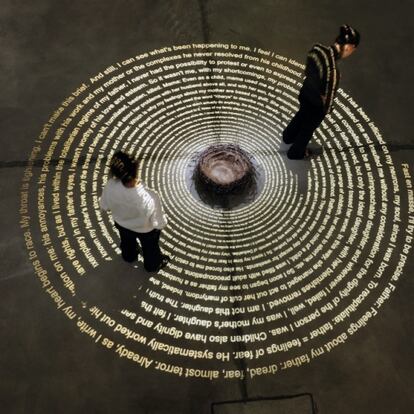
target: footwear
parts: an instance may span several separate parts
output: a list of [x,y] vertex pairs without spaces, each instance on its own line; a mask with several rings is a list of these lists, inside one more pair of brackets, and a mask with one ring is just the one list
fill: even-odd
[[311,157],[315,154],[312,151],[307,148],[306,147],[305,152],[303,159],[308,159],[313,158]]
[[161,269],[165,268],[170,261],[171,260],[169,256],[165,255],[164,256],[163,254],[162,259],[158,267],[157,266],[157,271],[161,270]]
[[283,133],[282,138],[282,140],[284,143],[289,145],[293,143],[293,141],[287,134]]
[[163,255],[161,256],[161,260],[159,264],[156,268],[152,269],[146,268],[144,265],[145,270],[150,273],[155,272],[155,273],[164,268],[165,268],[170,261],[171,260],[169,256]]
[[289,149],[288,153],[287,151],[287,155],[288,159],[293,160],[307,160],[311,159],[314,155],[314,153],[307,148],[306,148],[303,156],[299,156],[295,153],[291,154]]

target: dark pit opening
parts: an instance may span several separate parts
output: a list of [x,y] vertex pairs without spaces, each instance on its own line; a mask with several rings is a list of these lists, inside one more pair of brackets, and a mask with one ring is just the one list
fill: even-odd
[[243,150],[239,145],[233,144],[214,144],[195,154],[192,158],[186,172],[186,179],[187,185],[191,193],[196,199],[213,208],[231,210],[243,207],[251,203],[258,197],[264,186],[264,171],[252,155]]

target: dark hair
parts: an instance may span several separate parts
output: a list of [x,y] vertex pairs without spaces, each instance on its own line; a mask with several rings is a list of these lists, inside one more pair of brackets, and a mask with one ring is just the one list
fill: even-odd
[[113,156],[110,162],[110,171],[113,177],[115,177],[121,180],[123,184],[125,184],[132,180],[137,178],[138,171],[138,163],[135,158],[128,154],[122,151],[117,151]]
[[358,46],[360,42],[360,34],[359,32],[348,25],[343,25],[339,28],[340,32],[336,39],[336,43],[341,44],[339,45],[352,44]]

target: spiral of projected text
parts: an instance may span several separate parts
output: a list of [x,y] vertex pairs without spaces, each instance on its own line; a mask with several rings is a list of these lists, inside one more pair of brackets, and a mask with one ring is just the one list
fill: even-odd
[[[395,163],[383,136],[359,104],[341,88],[336,96],[334,108],[314,135],[313,142],[324,150],[309,161],[290,161],[281,145],[281,133],[298,108],[298,93],[303,81],[304,65],[274,52],[232,44],[191,44],[153,50],[114,64],[86,81],[61,103],[36,138],[21,183],[20,223],[35,277],[63,318],[102,349],[142,369],[149,369],[184,378],[217,379],[253,379],[266,375],[280,375],[284,370],[303,365],[338,348],[369,323],[397,287],[411,250],[414,227],[414,206],[412,180],[409,164]],[[161,247],[172,259],[168,266],[157,273],[144,273],[141,256],[135,264],[123,263],[118,246],[120,240],[110,215],[99,210],[99,196],[108,177],[108,164],[113,153],[121,148],[139,158],[141,181],[159,193],[170,224],[161,233]],[[260,194],[234,209],[217,208],[204,203],[193,192],[188,170],[195,156],[214,144],[234,144],[251,156],[261,173]]]

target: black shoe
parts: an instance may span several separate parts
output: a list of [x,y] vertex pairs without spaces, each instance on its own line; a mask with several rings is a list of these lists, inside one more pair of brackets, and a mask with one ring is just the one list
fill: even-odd
[[167,265],[170,261],[171,260],[169,256],[165,255],[164,256],[163,254],[162,259],[156,271],[158,271],[166,267]]
[[162,255],[161,257],[161,261],[157,267],[153,269],[154,268],[146,268],[144,265],[144,267],[146,271],[151,273],[153,272],[157,272],[162,269],[165,268],[170,261],[170,257],[165,255]]
[[295,154],[290,154],[288,150],[287,155],[288,159],[293,160],[307,160],[311,159],[314,155],[313,152],[308,149],[306,149],[304,155],[300,157]]
[[290,138],[287,134],[283,134],[282,137],[282,139],[284,143],[289,145],[293,143],[293,139]]
[[303,159],[307,160],[308,159],[312,158],[314,155],[314,153],[310,150],[307,148],[305,151],[305,153]]

